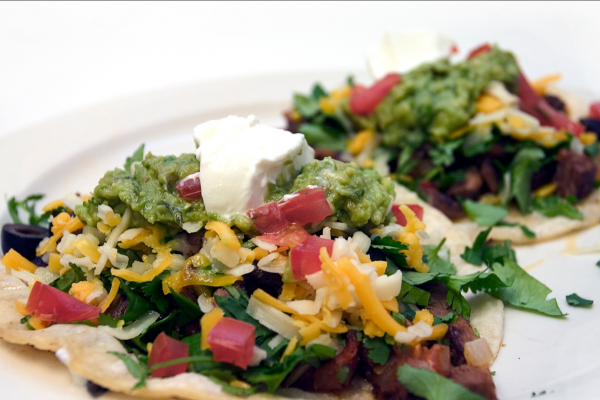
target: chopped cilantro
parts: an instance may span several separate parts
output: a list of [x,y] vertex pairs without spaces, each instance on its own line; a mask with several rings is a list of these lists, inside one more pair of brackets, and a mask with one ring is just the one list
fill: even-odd
[[131,165],[135,162],[139,162],[143,161],[144,155],[144,149],[145,145],[141,144],[134,152],[131,157],[127,157],[126,161],[124,165],[124,170],[129,174],[131,174]]
[[350,371],[350,367],[348,366],[344,366],[344,367],[340,369],[336,375],[337,378],[340,383],[344,383],[348,379]]
[[[399,313],[392,313],[392,316],[395,321],[404,326],[406,325],[406,318],[403,314]],[[434,319],[435,321],[435,318]]]
[[483,261],[483,252],[484,246],[488,236],[491,231],[491,228],[479,233],[473,245],[473,248],[466,248],[464,253],[461,256],[464,260],[472,264],[477,265],[482,265]]
[[481,338],[479,331],[475,328],[473,328],[473,331],[475,335],[479,338]]
[[506,207],[480,203],[470,200],[463,201],[463,207],[468,216],[481,226],[493,226],[499,222],[508,215],[508,210]]
[[68,293],[74,283],[88,280],[80,267],[72,263],[69,263],[71,269],[65,273],[62,277],[50,283],[50,286],[54,287],[66,293]]
[[496,375],[496,371],[492,371],[490,372],[492,376],[495,376]]
[[380,338],[371,338],[365,337],[363,340],[364,347],[368,349],[368,358],[376,364],[383,365],[387,363],[390,353],[390,347],[386,343],[384,339]]
[[119,320],[118,318],[114,318],[110,315],[108,314],[100,313],[98,319],[98,323],[99,325],[108,326],[114,328],[116,328]]
[[37,216],[35,209],[37,202],[44,198],[44,194],[35,194],[27,197],[21,201],[17,201],[14,196],[8,200],[7,207],[14,224],[22,224],[19,214],[19,209],[24,210],[29,216],[29,225],[44,226],[48,226],[48,219],[52,214],[52,210]]
[[454,163],[455,159],[454,154],[455,150],[459,148],[463,144],[463,139],[459,139],[457,140],[445,143],[439,143],[434,146],[428,153],[434,165],[439,166],[443,165],[447,167]]
[[596,265],[600,267],[600,262],[599,260],[596,264]]
[[532,203],[534,209],[538,212],[547,217],[565,216],[566,218],[582,220],[584,215],[571,204],[573,203],[563,199],[556,195],[552,195],[547,197],[534,199]]
[[525,214],[529,213],[531,198],[531,179],[533,175],[542,166],[542,161],[545,157],[545,153],[542,149],[535,147],[524,147],[519,150],[515,156],[510,166],[511,180],[511,185],[510,190],[511,198],[515,198],[521,212]]
[[400,252],[402,250],[407,250],[408,246],[400,242],[395,240],[391,237],[376,237],[372,241],[371,247],[381,250],[386,253],[386,254],[396,265],[400,267],[404,266],[405,267],[409,265],[406,262],[406,255]]
[[450,324],[455,323],[458,317],[457,314],[453,312],[449,312],[449,313],[442,317],[436,317],[434,316],[433,326],[443,323],[448,324]]
[[429,272],[435,273],[439,273],[456,274],[456,268],[450,261],[439,256],[440,251],[446,241],[445,237],[437,246],[429,245],[424,245],[424,254],[428,260],[426,262],[429,267]]
[[403,281],[400,293],[396,298],[399,301],[405,303],[418,305],[423,306],[427,306],[429,301],[430,294],[426,291],[412,285],[405,281]]
[[197,303],[193,302],[176,291],[169,287],[171,294],[176,302],[178,307],[181,312],[179,316],[179,325],[182,327],[188,324],[203,315]]
[[146,380],[150,372],[147,364],[143,362],[140,358],[133,358],[126,354],[112,351],[107,353],[117,356],[126,366],[128,370],[134,378],[138,380],[138,383],[131,389],[133,390],[141,388],[146,386]]
[[407,364],[398,367],[397,378],[407,389],[411,393],[429,400],[484,400],[485,398],[448,379],[437,373],[423,369],[413,367]]
[[590,306],[593,304],[593,300],[589,300],[582,298],[576,294],[574,292],[573,294],[566,296],[567,301],[569,305],[580,307],[585,307]]

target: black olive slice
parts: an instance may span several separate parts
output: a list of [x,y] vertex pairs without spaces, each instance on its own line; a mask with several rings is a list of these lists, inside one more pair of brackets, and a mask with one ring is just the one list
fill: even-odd
[[40,242],[40,241],[49,236],[48,229],[39,226],[19,224],[6,224],[2,227],[1,238],[2,250],[5,255],[10,249],[13,249],[27,259],[33,261],[36,256],[36,249]]

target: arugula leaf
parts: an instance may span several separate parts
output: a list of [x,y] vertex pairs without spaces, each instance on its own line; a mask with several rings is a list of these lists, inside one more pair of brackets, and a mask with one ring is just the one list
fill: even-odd
[[480,203],[468,199],[462,203],[464,209],[468,216],[481,226],[492,226],[496,224],[508,215],[508,211],[506,207]]
[[482,265],[483,261],[483,252],[485,243],[490,232],[491,232],[491,228],[488,229],[478,234],[478,235],[474,243],[473,248],[466,248],[464,252],[461,256],[464,260],[474,265]]
[[581,220],[583,219],[583,214],[578,210],[569,202],[556,195],[552,195],[544,198],[535,198],[532,203],[534,209],[538,212],[547,217],[565,216],[566,218]]
[[127,297],[128,301],[128,307],[126,312],[122,318],[125,322],[129,322],[137,319],[148,312],[155,310],[153,304],[147,300],[142,296],[138,294],[129,287],[127,283],[124,282],[121,287]]
[[108,353],[116,356],[123,361],[126,366],[128,370],[134,378],[138,379],[138,383],[131,389],[133,390],[138,389],[146,386],[146,380],[150,372],[148,366],[144,363],[138,358],[134,359],[125,354],[112,351],[109,351]]
[[399,267],[408,267],[406,260],[406,255],[400,251],[408,249],[408,246],[400,242],[395,240],[391,237],[378,237],[373,238],[372,242],[371,247],[381,250]]
[[124,166],[124,170],[129,174],[131,174],[131,165],[135,162],[139,162],[143,161],[144,153],[144,149],[145,145],[141,144],[134,152],[131,157],[127,157]]
[[437,246],[429,245],[424,245],[424,253],[427,259],[426,263],[429,267],[429,273],[437,273],[456,274],[456,267],[448,260],[444,259],[439,256],[439,253],[445,242],[447,238],[444,238]]
[[171,294],[178,306],[180,312],[179,317],[179,324],[181,328],[185,326],[202,315],[201,311],[198,304],[193,302],[174,290],[170,287]]
[[416,368],[406,364],[399,367],[397,371],[397,378],[408,390],[411,393],[429,400],[485,400],[485,398],[472,392],[464,387],[434,372],[423,369]]
[[514,282],[511,286],[502,288],[492,289],[487,291],[492,295],[514,306],[542,313],[551,316],[564,316],[555,299],[545,300],[551,291],[548,287],[538,281],[517,265],[515,261],[508,257],[504,257],[502,263],[496,262],[492,265],[492,270],[496,272],[501,270],[510,271],[515,274]]
[[382,338],[373,338],[365,337],[363,340],[364,347],[368,349],[368,356],[373,362],[377,364],[382,365],[386,364],[389,358],[390,352],[390,348],[385,342]]
[[63,276],[49,284],[54,287],[66,293],[68,293],[74,283],[88,280],[80,267],[72,263],[69,263],[71,270],[67,271]]
[[531,179],[533,175],[542,165],[541,160],[545,159],[545,154],[542,149],[535,147],[526,147],[519,150],[513,159],[510,167],[511,179],[511,197],[516,199],[520,210],[524,215],[529,212],[531,197]]
[[593,304],[593,300],[589,300],[582,298],[576,294],[574,292],[573,294],[566,296],[567,301],[569,305],[580,307],[585,307],[590,306]]
[[434,316],[433,326],[443,323],[447,324],[451,324],[457,321],[458,315],[452,312],[449,312],[449,313],[442,317],[436,317]]

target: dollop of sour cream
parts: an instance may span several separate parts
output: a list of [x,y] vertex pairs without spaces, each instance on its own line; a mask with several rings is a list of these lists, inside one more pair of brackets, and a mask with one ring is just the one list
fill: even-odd
[[400,31],[386,31],[383,40],[367,54],[367,63],[374,80],[380,79],[389,73],[404,73],[418,66],[423,63],[436,61],[440,59],[449,57],[456,49],[454,40],[437,32],[425,31],[404,32]]
[[251,115],[246,118],[231,116],[218,120],[212,120],[196,126],[194,130],[194,138],[197,148],[197,157],[200,162],[200,179],[204,204],[208,212],[215,212],[225,217],[242,214],[263,204],[268,190],[268,184],[291,179],[298,173],[302,166],[314,160],[314,151],[308,144],[304,136],[261,124],[255,116]]

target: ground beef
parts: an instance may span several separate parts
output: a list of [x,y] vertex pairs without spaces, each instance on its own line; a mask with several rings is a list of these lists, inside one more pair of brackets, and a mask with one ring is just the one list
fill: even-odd
[[551,183],[556,172],[557,162],[553,161],[541,167],[538,171],[533,174],[531,181],[531,190],[534,191],[543,186]]
[[448,195],[465,199],[476,199],[480,196],[484,183],[482,178],[477,168],[473,167],[468,169],[465,178],[457,182],[453,183],[450,187],[447,192]]
[[[343,350],[336,356],[315,371],[314,378],[314,390],[318,392],[322,392],[339,393],[349,385],[351,381],[359,361],[359,344],[354,331],[350,331],[346,337],[346,344]],[[344,380],[339,379],[339,375],[343,368],[348,370]]]
[[337,160],[342,160],[341,155],[341,153],[334,150],[326,149],[316,148],[314,157],[318,160],[322,160],[327,157],[330,157]]
[[419,191],[427,197],[428,203],[442,212],[451,219],[458,219],[464,217],[465,215],[464,211],[460,203],[450,196],[438,190],[432,182],[421,182],[419,185]]
[[596,166],[590,157],[584,154],[579,154],[566,149],[561,149],[558,155],[558,163],[555,175],[553,180],[557,185],[556,193],[561,197],[574,196],[578,199],[582,199],[591,194],[594,189],[594,183],[597,170]]

